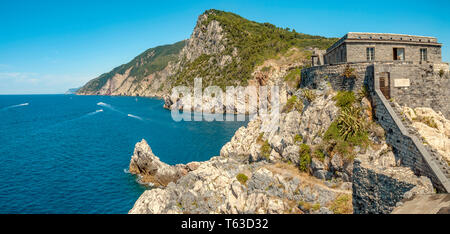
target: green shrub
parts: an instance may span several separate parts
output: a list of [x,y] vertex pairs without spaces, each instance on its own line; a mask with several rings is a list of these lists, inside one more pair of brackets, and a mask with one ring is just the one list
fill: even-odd
[[301,143],[303,142],[303,137],[301,135],[297,134],[294,136],[294,144]]
[[291,70],[284,78],[285,81],[289,81],[300,82],[301,78],[301,68],[298,68]]
[[354,68],[350,68],[350,66],[351,65],[347,64],[342,75],[343,77],[348,78],[356,78],[356,75],[354,73],[355,69]]
[[264,140],[263,139],[264,134],[262,131],[257,138],[256,143],[261,144],[261,145],[264,144]]
[[359,90],[358,95],[358,100],[362,101],[361,100],[365,97],[368,98],[369,96],[369,92],[367,87],[365,86],[364,86]]
[[305,144],[301,144],[300,146],[299,155],[300,159],[299,168],[300,170],[305,172],[308,171],[310,163],[311,163],[311,158],[310,153],[311,155],[311,150],[309,146]]
[[248,179],[248,177],[244,174],[243,173],[239,173],[236,177],[237,180],[243,185],[245,185]]
[[268,140],[266,140],[263,145],[262,145],[260,149],[261,149],[261,154],[264,158],[268,160],[270,156],[271,148],[270,143],[269,145]]
[[310,208],[314,211],[318,211],[319,210],[321,206],[320,207],[320,203],[316,203]]
[[316,149],[313,154],[314,157],[322,161],[324,161],[325,157],[325,156],[324,152],[320,149]]
[[439,76],[442,77],[443,77],[445,73],[443,69],[440,69],[439,72]]
[[340,107],[341,108],[348,107],[352,105],[355,102],[356,98],[353,91],[339,91],[333,99],[336,101],[336,106]]

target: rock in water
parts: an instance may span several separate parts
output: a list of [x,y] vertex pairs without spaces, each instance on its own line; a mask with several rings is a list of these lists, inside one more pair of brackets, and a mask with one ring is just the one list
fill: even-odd
[[180,178],[188,173],[188,172],[197,169],[194,165],[196,163],[191,163],[187,166],[182,164],[178,164],[174,166],[172,166],[160,161],[158,157],[154,155],[150,147],[147,142],[143,139],[142,141],[137,143],[135,147],[133,156],[131,158],[129,169],[130,173],[138,175],[141,177],[140,180],[141,183],[152,183],[157,186],[165,186],[171,182],[176,182]]

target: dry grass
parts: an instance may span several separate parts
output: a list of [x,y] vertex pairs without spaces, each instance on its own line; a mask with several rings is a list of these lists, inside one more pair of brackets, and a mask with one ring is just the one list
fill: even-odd
[[336,214],[352,214],[353,212],[352,200],[352,196],[349,194],[342,194],[336,198],[329,206],[332,212]]

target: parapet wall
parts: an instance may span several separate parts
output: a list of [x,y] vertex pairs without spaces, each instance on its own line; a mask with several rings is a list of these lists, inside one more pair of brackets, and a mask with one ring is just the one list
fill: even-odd
[[346,78],[342,76],[347,64],[329,65],[317,66],[303,69],[301,72],[301,79],[300,88],[317,88],[318,84],[323,80],[328,80],[331,84],[334,90],[357,90],[361,89],[364,85],[365,80],[367,80],[369,75],[373,73],[368,67],[372,63],[349,63],[350,68],[354,69],[355,78]]

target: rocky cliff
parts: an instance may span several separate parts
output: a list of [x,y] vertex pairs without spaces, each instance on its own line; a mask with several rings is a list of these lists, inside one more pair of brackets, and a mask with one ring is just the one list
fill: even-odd
[[[171,93],[171,87],[179,85],[193,86],[193,80],[197,77],[203,78],[203,86],[216,85],[223,89],[228,85],[247,85],[264,83],[271,72],[283,73],[290,69],[307,64],[312,48],[325,48],[336,40],[317,36],[302,34],[286,29],[279,28],[267,23],[259,23],[247,20],[232,13],[215,10],[209,10],[199,16],[195,27],[189,39],[170,45],[160,46],[146,51],[128,63],[120,66],[90,81],[79,90],[76,94],[85,95],[110,95],[151,96],[164,97]],[[283,63],[272,63],[270,69],[261,73],[262,65],[273,58]]]
[[[138,143],[130,165],[130,170],[144,178],[150,178],[164,176],[166,186],[157,186],[144,192],[129,213],[354,213],[388,213],[404,198],[416,194],[433,193],[433,188],[428,178],[415,176],[411,169],[402,166],[384,140],[384,130],[370,119],[370,103],[365,96],[355,97],[353,92],[335,91],[324,81],[315,89],[297,89],[286,103],[281,114],[279,127],[265,132],[263,127],[269,119],[256,117],[250,121],[246,127],[241,127],[227,144],[220,150],[220,155],[203,162],[195,162],[195,166],[188,170],[186,165],[169,166],[160,162],[152,153],[145,141]],[[355,113],[363,124],[361,132],[344,137],[342,129],[346,129],[343,123],[350,120],[348,111],[358,109]]]

